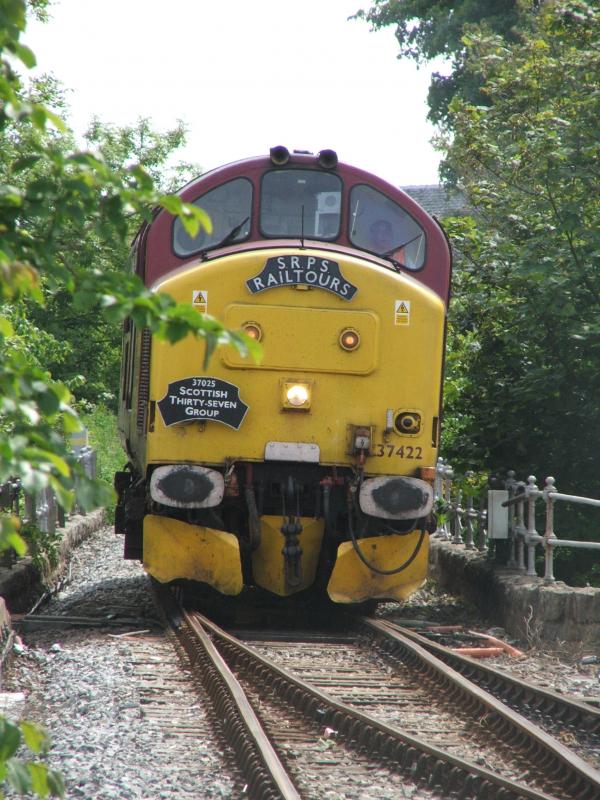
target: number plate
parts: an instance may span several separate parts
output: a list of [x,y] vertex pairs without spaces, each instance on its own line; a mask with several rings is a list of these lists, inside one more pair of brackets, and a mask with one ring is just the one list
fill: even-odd
[[374,443],[372,449],[371,456],[376,457],[400,458],[410,460],[423,460],[422,446],[402,445],[398,446],[390,443]]

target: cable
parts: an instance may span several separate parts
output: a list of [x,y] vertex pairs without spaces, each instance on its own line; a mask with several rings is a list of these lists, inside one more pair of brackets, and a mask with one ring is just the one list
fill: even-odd
[[[397,574],[406,569],[414,560],[418,554],[422,545],[426,531],[421,530],[419,539],[411,556],[402,564],[394,569],[386,570],[382,570],[374,566],[364,555],[360,549],[354,531],[352,519],[352,508],[349,504],[348,513],[348,521],[349,531],[353,547],[360,560],[372,571],[381,575],[390,575]],[[356,504],[356,497],[354,494],[354,504]]]

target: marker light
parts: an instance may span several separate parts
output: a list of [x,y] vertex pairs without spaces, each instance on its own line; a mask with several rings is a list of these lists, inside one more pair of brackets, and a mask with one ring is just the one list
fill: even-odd
[[354,328],[347,328],[340,333],[339,342],[341,348],[347,351],[352,351],[358,348],[360,344],[360,335]]
[[283,387],[283,407],[298,410],[309,410],[311,403],[311,385],[308,383],[294,382],[284,382]]
[[242,325],[242,329],[245,334],[256,341],[261,341],[263,336],[263,331],[259,324],[255,322],[247,322]]
[[418,470],[418,474],[419,478],[432,484],[434,483],[436,476],[436,467],[420,467]]
[[394,423],[397,432],[401,434],[408,434],[413,435],[419,433],[421,428],[421,416],[415,412],[399,412],[396,417]]

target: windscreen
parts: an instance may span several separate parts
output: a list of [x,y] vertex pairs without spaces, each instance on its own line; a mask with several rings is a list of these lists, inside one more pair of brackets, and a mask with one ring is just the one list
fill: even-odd
[[252,183],[245,178],[235,179],[213,189],[194,201],[194,205],[206,211],[211,220],[213,228],[210,234],[201,227],[195,237],[191,237],[185,230],[180,219],[175,219],[173,227],[173,248],[177,255],[184,256],[241,241],[249,235],[252,201]]
[[290,169],[272,170],[264,175],[262,182],[260,217],[260,226],[262,234],[269,237],[280,237],[309,238],[331,240],[337,237],[340,229],[341,209],[342,181],[337,175],[316,170]]

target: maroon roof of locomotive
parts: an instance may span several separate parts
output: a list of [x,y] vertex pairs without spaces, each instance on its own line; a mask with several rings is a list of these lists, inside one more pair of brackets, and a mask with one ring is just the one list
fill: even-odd
[[349,196],[353,186],[366,185],[385,195],[402,207],[426,233],[426,254],[423,266],[419,270],[397,269],[432,289],[444,302],[448,301],[451,270],[451,255],[445,234],[439,224],[406,193],[382,179],[356,167],[338,162],[335,167],[327,169],[319,166],[316,155],[291,152],[286,168],[321,169],[325,172],[332,172],[342,179],[343,185],[341,199],[341,225],[336,239],[324,241],[310,238],[266,238],[259,228],[259,209],[262,177],[268,172],[278,168],[268,156],[250,158],[217,168],[193,180],[177,193],[183,200],[192,203],[207,192],[238,177],[247,178],[254,185],[249,235],[241,242],[214,249],[200,255],[196,253],[181,258],[174,252],[172,231],[175,217],[161,208],[150,223],[144,223],[137,235],[135,245],[137,250],[134,267],[147,286],[151,286],[172,271],[200,259],[210,261],[228,253],[286,246],[302,246],[306,249],[314,248],[352,255],[358,255],[386,268],[395,268],[390,260],[359,249],[349,239]]

